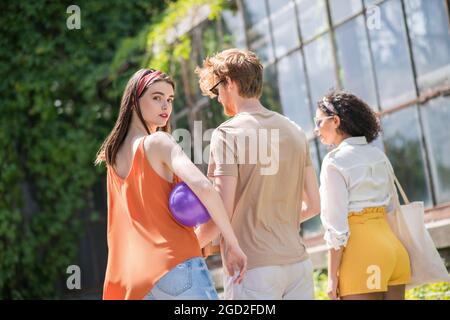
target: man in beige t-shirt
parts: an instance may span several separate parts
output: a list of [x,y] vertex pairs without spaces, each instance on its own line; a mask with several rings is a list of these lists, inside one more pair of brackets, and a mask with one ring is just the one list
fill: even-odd
[[[214,132],[211,139],[208,175],[213,181],[223,200],[239,243],[248,258],[248,272],[241,284],[234,283],[232,277],[224,273],[225,299],[314,299],[312,265],[299,233],[300,223],[319,213],[320,200],[316,176],[311,162],[307,138],[300,127],[284,116],[263,107],[259,101],[262,87],[262,66],[254,53],[231,48],[205,60],[202,68],[197,69],[200,79],[200,87],[205,94],[218,97],[218,101],[224,106],[225,113],[233,117],[220,125]],[[202,247],[218,233],[211,222],[200,228],[198,232],[199,240]],[[226,249],[221,242],[222,251]]]

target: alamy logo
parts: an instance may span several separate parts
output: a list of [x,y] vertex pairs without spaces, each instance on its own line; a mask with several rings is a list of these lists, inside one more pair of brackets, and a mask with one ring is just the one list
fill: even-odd
[[77,265],[71,265],[67,267],[66,273],[71,275],[67,278],[66,285],[69,290],[80,289],[81,289],[81,271],[79,266]]
[[380,9],[377,5],[372,5],[367,7],[367,19],[366,24],[368,29],[371,30],[380,30],[381,28],[381,14]]
[[[259,166],[261,175],[274,175],[278,173],[279,167],[279,154],[280,144],[279,129],[250,129],[238,128],[228,129],[226,132],[220,129],[209,129],[203,132],[202,127],[202,121],[194,121],[193,132],[193,138],[189,130],[183,129],[177,129],[173,131],[172,135],[179,145],[190,159],[193,152],[194,164],[210,163],[210,154],[214,157],[213,161],[217,165],[250,164]],[[211,142],[211,144],[204,146],[205,142]],[[179,152],[179,150],[174,150],[174,152]]]
[[67,18],[66,23],[66,25],[69,30],[77,29],[77,30],[81,29],[81,11],[79,6],[75,5],[69,5],[71,6],[67,7],[66,13],[71,15]]
[[367,267],[366,273],[369,274],[369,275],[366,282],[367,288],[371,290],[377,290],[381,289],[381,270],[379,266],[377,265],[371,265]]

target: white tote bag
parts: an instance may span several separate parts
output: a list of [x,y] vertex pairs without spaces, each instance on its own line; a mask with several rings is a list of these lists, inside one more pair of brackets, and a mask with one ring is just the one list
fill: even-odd
[[[443,261],[439,254],[431,237],[425,226],[424,217],[424,205],[422,201],[410,202],[394,173],[392,166],[386,157],[390,177],[393,194],[394,210],[387,215],[391,229],[407,250],[409,254],[411,269],[411,281],[405,288],[410,289],[428,283],[443,282],[450,282],[450,277]],[[405,205],[400,204],[396,188],[402,196]]]

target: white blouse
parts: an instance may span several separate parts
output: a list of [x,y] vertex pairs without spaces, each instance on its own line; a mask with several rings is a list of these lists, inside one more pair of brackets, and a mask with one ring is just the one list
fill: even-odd
[[391,186],[386,161],[389,161],[382,151],[374,146],[367,144],[366,137],[351,137],[341,142],[338,147],[327,154],[323,160],[320,177],[321,215],[322,224],[325,230],[324,238],[329,249],[333,248],[337,250],[341,247],[346,246],[350,233],[348,223],[348,212],[359,212],[368,207],[387,207],[388,213],[393,208]]

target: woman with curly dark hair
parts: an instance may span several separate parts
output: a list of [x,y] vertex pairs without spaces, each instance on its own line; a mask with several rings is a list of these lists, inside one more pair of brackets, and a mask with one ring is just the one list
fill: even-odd
[[315,120],[315,132],[323,144],[337,146],[325,156],[320,174],[321,218],[325,231],[324,237],[329,251],[328,274],[328,294],[331,299],[368,299],[373,300],[404,299],[406,285],[410,280],[411,274],[409,257],[407,251],[391,230],[386,219],[386,215],[392,207],[393,193],[388,171],[389,161],[381,150],[370,144],[379,136],[380,124],[376,114],[366,103],[354,95],[343,91],[334,91],[324,96],[318,103]]

